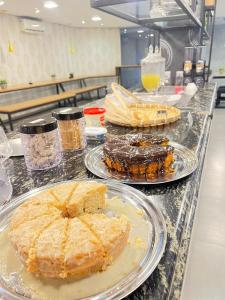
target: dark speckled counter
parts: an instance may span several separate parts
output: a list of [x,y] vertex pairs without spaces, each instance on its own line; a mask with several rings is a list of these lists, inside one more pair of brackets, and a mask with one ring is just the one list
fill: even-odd
[[[166,221],[168,233],[168,238],[165,252],[158,266],[154,272],[144,284],[127,298],[131,300],[138,299],[179,299],[181,291],[186,262],[195,211],[206,149],[207,145],[215,97],[215,85],[209,84],[199,91],[193,99],[183,105],[182,119],[173,124],[163,128],[151,129],[146,128],[141,130],[124,128],[107,124],[108,132],[120,135],[125,133],[141,131],[150,132],[167,135],[170,139],[183,145],[194,151],[197,155],[199,160],[199,165],[197,170],[189,177],[183,180],[171,184],[156,186],[135,186],[140,190],[150,197],[155,204],[162,210]],[[78,156],[65,154],[62,163],[56,168],[47,171],[31,172],[27,171],[23,158],[13,158],[15,175],[13,177],[14,196],[17,196],[30,190],[47,184],[69,179],[93,177],[85,168],[83,160],[83,156]],[[88,145],[87,151],[96,144]]]

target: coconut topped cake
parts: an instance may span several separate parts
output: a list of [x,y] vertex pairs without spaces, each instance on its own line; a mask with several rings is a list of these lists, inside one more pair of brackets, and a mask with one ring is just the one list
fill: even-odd
[[82,182],[72,182],[59,184],[54,187],[40,193],[36,196],[29,199],[16,209],[11,219],[9,236],[11,241],[19,256],[29,272],[36,274],[34,275],[50,278],[72,278],[79,279],[90,275],[95,272],[102,271],[122,252],[128,241],[130,229],[130,221],[124,216],[110,218],[103,213],[105,206],[105,198],[107,186],[101,183],[90,181]]

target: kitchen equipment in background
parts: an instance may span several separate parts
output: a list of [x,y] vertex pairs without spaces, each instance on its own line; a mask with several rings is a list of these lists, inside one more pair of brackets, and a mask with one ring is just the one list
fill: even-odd
[[183,86],[184,78],[184,74],[183,76],[184,72],[182,71],[176,71],[175,86]]
[[206,63],[204,59],[202,59],[203,49],[204,51],[205,46],[204,46],[198,45],[200,46],[192,47],[185,47],[185,51],[184,66],[183,68],[184,72],[184,85],[186,85],[192,82],[195,82],[197,86],[203,86],[205,81],[205,77]]
[[205,75],[206,65],[206,61],[203,59],[202,58],[203,51],[205,48],[205,46],[198,46],[196,49],[196,61],[194,71],[195,69],[194,82],[195,82],[197,86],[203,86],[205,81]]
[[184,75],[184,83],[185,85],[191,82],[192,82],[193,62],[194,64],[195,56],[195,48],[193,47],[185,47],[184,58],[184,63],[183,67]]
[[166,12],[163,7],[162,4],[162,0],[151,0],[150,3],[150,9],[149,14],[151,18],[157,18],[164,17],[166,16]]
[[43,170],[48,169],[54,167],[60,163],[62,155],[61,151],[58,128],[56,118],[49,117],[43,118],[35,119],[31,121],[23,123],[20,128],[21,135],[22,139],[23,148],[24,148],[25,161],[28,169],[35,170]]
[[87,128],[88,127],[100,127],[105,125],[105,112],[106,112],[105,108],[99,107],[86,107],[88,108],[84,108],[84,110],[83,110],[85,118]]
[[205,0],[205,6],[215,6],[215,0]]
[[66,107],[55,110],[52,115],[52,116],[57,119],[58,126],[59,130],[62,149],[65,151],[71,151],[82,150],[86,147],[85,126],[85,121],[84,117],[83,110],[78,108],[71,108]]

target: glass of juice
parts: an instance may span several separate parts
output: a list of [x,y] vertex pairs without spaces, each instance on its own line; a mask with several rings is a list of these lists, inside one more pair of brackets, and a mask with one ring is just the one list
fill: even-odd
[[160,75],[158,74],[151,74],[145,73],[147,74],[142,74],[141,78],[143,87],[149,92],[154,92],[158,90],[160,86]]

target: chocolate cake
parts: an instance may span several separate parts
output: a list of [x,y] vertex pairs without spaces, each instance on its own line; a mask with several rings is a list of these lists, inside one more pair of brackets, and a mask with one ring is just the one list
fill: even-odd
[[103,148],[104,157],[104,161],[108,168],[124,173],[128,175],[145,175],[148,179],[156,178],[160,176],[165,176],[173,171],[172,166],[174,160],[173,155],[174,149],[172,146],[168,145],[169,141],[166,137],[162,137],[145,134],[133,134],[135,135],[113,136],[109,136]]

